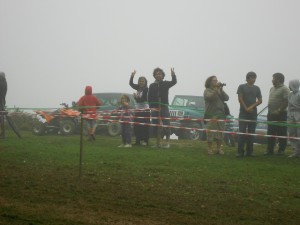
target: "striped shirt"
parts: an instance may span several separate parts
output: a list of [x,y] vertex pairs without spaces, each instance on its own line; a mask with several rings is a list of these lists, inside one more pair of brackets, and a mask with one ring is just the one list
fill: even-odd
[[[272,114],[272,113],[280,108],[282,111],[286,111],[287,110],[288,96],[290,92],[289,88],[286,86],[282,84],[282,85],[275,87],[274,85],[270,90],[269,95],[268,108],[268,112]],[[283,106],[286,105],[286,106],[283,110],[282,106]]]

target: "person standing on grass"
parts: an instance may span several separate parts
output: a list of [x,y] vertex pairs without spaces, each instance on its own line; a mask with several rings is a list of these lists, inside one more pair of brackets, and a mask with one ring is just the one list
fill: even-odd
[[95,141],[95,133],[97,125],[97,121],[98,117],[97,112],[97,107],[101,106],[103,104],[102,103],[97,97],[92,94],[92,87],[90,86],[86,86],[85,91],[85,95],[80,98],[77,104],[79,108],[79,109],[83,114],[83,118],[85,119],[88,130],[89,135],[88,140],[91,141]]
[[121,125],[121,130],[122,144],[117,147],[131,148],[133,146],[131,145],[132,133],[131,123],[133,120],[132,110],[130,107],[130,100],[129,96],[124,94],[124,95],[121,96],[120,103],[120,107],[119,107],[121,119],[119,120],[122,122]]
[[253,72],[248,72],[246,76],[246,81],[247,83],[239,85],[237,92],[240,105],[239,120],[239,132],[245,134],[239,134],[238,139],[238,146],[237,153],[236,157],[244,157],[244,146],[246,143],[246,156],[253,156],[253,151],[254,135],[246,135],[246,133],[254,134],[255,133],[257,117],[257,106],[262,103],[262,97],[260,88],[254,84],[256,81],[257,75]]
[[[279,73],[275,73],[272,80],[273,86],[270,90],[269,94],[268,109],[267,122],[268,120],[268,128],[267,135],[283,136],[287,136],[287,126],[281,123],[286,123],[287,119],[287,115],[288,97],[290,91],[288,87],[284,85],[285,78],[283,74]],[[273,155],[276,141],[277,138],[273,137],[268,137],[267,149],[265,155]],[[279,146],[278,155],[283,155],[285,151],[287,144],[287,138],[278,138]],[[281,124],[276,124],[277,121]]]
[[[175,74],[174,68],[171,68],[171,73],[172,81],[164,81],[165,74],[163,70],[159,68],[155,68],[153,72],[153,77],[154,75],[155,81],[149,86],[148,99],[149,105],[151,109],[156,109],[151,112],[151,117],[162,117],[162,124],[169,126],[171,121],[163,118],[169,118],[170,116],[169,109],[168,104],[169,106],[169,89],[174,86],[177,82],[177,78]],[[166,144],[161,147],[165,148],[170,148],[169,139],[170,141],[170,128],[165,128],[166,136]],[[153,133],[157,136],[160,129],[158,127],[160,124],[160,119],[152,119],[153,124],[158,125],[153,128]],[[154,147],[160,148],[161,146],[157,137],[157,143]],[[160,112],[156,111],[160,108]]]
[[[205,114],[209,116],[210,121],[208,121],[207,126],[207,136],[208,154],[214,154],[213,147],[213,142],[215,141],[217,145],[217,154],[224,155],[223,147],[222,142],[223,144],[223,132],[225,129],[225,121],[224,123],[225,118],[224,101],[229,101],[229,96],[225,92],[221,84],[218,80],[216,76],[211,76],[206,79],[205,86],[205,90],[203,95],[205,102]],[[221,132],[210,132],[209,132],[209,130],[217,130]],[[223,121],[217,121],[222,119]]]
[[295,140],[297,139],[290,139],[291,144],[294,152],[289,156],[290,158],[295,157],[300,157],[300,93],[299,89],[300,85],[300,81],[297,79],[289,81],[289,87],[291,91],[289,94],[288,99],[288,122],[289,126],[288,129],[289,137],[295,137],[299,139]]
[[136,137],[136,141],[134,145],[148,145],[149,141],[149,125],[145,125],[137,124],[138,123],[144,123],[149,124],[150,122],[150,114],[149,105],[147,101],[148,93],[147,79],[143,76],[139,77],[138,80],[138,84],[134,84],[133,81],[134,77],[136,73],[135,69],[131,74],[129,84],[133,89],[137,91],[137,92],[133,94],[135,99],[137,103],[136,108],[138,111],[135,112],[135,117],[134,122],[136,122],[134,125],[134,132]]

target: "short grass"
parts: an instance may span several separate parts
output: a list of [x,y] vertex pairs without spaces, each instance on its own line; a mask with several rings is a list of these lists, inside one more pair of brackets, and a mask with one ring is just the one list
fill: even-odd
[[[150,147],[134,147],[130,149],[118,148],[121,139],[104,136],[98,136],[95,144],[85,141],[83,147],[83,160],[81,177],[79,179],[79,136],[45,136],[41,137],[33,136],[29,133],[23,133],[23,138],[19,140],[11,134],[4,140],[0,140],[0,224],[23,225],[43,225],[47,224],[63,225],[86,224],[90,225],[99,224],[162,225],[225,224],[271,224],[300,224],[300,159],[290,159],[285,156],[275,156],[269,157],[263,156],[265,146],[256,146],[255,151],[256,157],[235,159],[235,148],[224,147],[226,154],[222,156],[217,155],[209,156],[206,152],[206,146],[204,142],[182,141],[172,140],[171,149],[154,149]],[[292,150],[287,149],[287,155]]]

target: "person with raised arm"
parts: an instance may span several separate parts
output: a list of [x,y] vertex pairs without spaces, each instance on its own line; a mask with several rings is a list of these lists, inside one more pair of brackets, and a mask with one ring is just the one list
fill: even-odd
[[[132,145],[143,145],[148,146],[149,142],[149,132],[150,114],[149,105],[147,100],[148,94],[148,89],[147,80],[144,76],[140,76],[138,79],[138,83],[136,85],[133,81],[134,77],[136,73],[135,69],[131,74],[129,84],[135,91],[136,89],[136,93],[133,94],[136,101],[136,107],[137,111],[135,111],[134,126],[134,132],[136,139],[135,143]],[[139,123],[144,123],[149,125],[143,125]]]
[[[153,77],[154,75],[155,81],[149,86],[148,99],[149,105],[152,110],[151,113],[151,117],[155,117],[152,119],[152,123],[157,125],[153,128],[153,132],[156,136],[160,135],[160,121],[162,121],[163,125],[169,126],[171,122],[167,119],[163,118],[170,118],[169,107],[169,89],[174,86],[177,82],[177,78],[175,74],[174,68],[171,68],[171,73],[172,81],[164,81],[165,75],[164,71],[160,68],[156,68],[153,72]],[[156,144],[154,147],[160,148],[161,147],[166,148],[170,148],[169,139],[170,141],[170,128],[165,128],[164,130],[166,134],[166,141],[165,145],[160,145],[160,138],[157,138]],[[158,119],[162,117],[162,120]]]

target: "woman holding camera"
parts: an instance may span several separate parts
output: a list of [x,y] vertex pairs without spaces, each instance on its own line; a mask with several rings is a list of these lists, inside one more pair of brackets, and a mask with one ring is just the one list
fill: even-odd
[[216,154],[224,154],[223,147],[222,142],[223,144],[223,132],[225,128],[225,124],[224,120],[225,118],[224,101],[229,101],[229,97],[224,91],[222,87],[226,85],[219,82],[216,76],[211,76],[206,79],[205,85],[205,90],[203,95],[205,102],[205,119],[209,119],[207,126],[207,136],[208,154],[214,154],[213,146],[213,142],[216,142],[217,149]]

